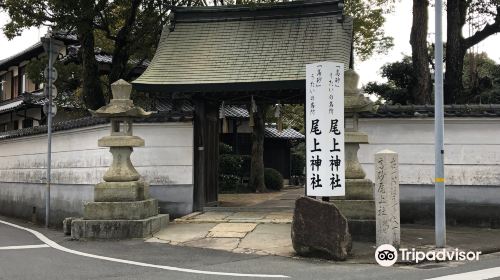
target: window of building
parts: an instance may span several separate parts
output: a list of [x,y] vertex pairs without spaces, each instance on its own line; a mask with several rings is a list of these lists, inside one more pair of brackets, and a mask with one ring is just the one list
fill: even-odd
[[5,79],[5,75],[1,75],[0,78],[0,101],[2,101],[6,99],[5,96],[4,90],[4,86],[6,83]]
[[8,131],[9,124],[7,123],[1,123],[0,126],[0,132],[4,132]]
[[23,120],[22,123],[23,128],[26,128],[33,127],[33,119],[29,118],[27,118]]
[[20,121],[16,120],[13,122],[13,130],[18,130],[19,128],[19,122]]
[[14,98],[18,96],[19,83],[18,80],[19,82],[18,76],[14,76],[16,77],[13,77],[12,82],[12,86],[11,90],[12,98]]

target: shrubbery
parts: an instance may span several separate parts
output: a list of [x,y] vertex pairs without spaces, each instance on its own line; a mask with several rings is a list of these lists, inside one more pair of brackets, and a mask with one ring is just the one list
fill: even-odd
[[284,185],[284,180],[282,175],[277,170],[270,168],[265,168],[264,175],[265,184],[267,189],[271,190],[275,190],[278,191],[282,189]]
[[304,175],[305,164],[306,160],[304,155],[298,153],[295,153],[291,154],[291,175],[294,176],[300,176]]
[[[247,155],[237,155],[232,153],[232,146],[222,143],[219,145],[219,190],[224,193],[233,193],[246,192],[250,191],[244,182],[244,178],[248,179],[250,175],[251,161],[251,156]],[[266,189],[278,191],[282,189],[284,185],[283,176],[277,170],[270,168],[266,168],[264,173]],[[305,163],[304,164],[305,159],[298,154],[296,159],[297,164],[295,166],[298,174],[302,174]],[[294,160],[294,157],[292,157],[292,164]]]
[[231,175],[240,176],[242,167],[243,160],[241,156],[237,155],[229,154],[221,154],[223,155],[219,155],[219,174]]
[[220,155],[227,154],[232,154],[233,151],[231,146],[227,144],[223,143],[220,143],[219,146],[219,153]]

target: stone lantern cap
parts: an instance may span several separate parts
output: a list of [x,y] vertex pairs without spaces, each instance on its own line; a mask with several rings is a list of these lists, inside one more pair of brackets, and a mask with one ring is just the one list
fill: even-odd
[[346,113],[372,112],[377,111],[373,103],[369,98],[365,97],[362,93],[358,88],[359,76],[354,70],[350,69],[345,72],[345,82],[344,109]]
[[113,96],[113,99],[111,99],[109,104],[102,107],[95,111],[89,110],[93,116],[105,118],[144,118],[150,116],[153,112],[147,112],[138,106],[134,106],[133,102],[130,98],[131,93],[132,89],[132,85],[122,79],[112,83],[111,88]]

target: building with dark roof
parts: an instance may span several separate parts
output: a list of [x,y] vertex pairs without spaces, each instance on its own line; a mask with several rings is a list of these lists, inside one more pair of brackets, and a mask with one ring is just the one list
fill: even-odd
[[[39,84],[35,83],[28,78],[26,72],[26,67],[30,61],[41,58],[45,53],[41,42],[38,42],[24,50],[0,61],[0,131],[14,130],[41,124],[45,122],[45,117],[42,111],[43,101],[43,84]],[[58,40],[62,41],[66,44],[75,44],[77,41],[74,35],[65,33],[55,32],[53,37]],[[65,48],[61,51],[61,55],[65,55],[67,50]]]
[[[43,106],[47,101],[43,92],[43,84],[37,84],[30,80],[26,73],[26,67],[30,61],[40,59],[45,53],[42,43],[38,42],[26,49],[18,53],[0,61],[0,132],[32,127],[33,126],[42,125],[46,123],[46,117],[43,111]],[[80,47],[76,35],[57,32],[54,32],[54,38],[63,42],[66,46],[61,50],[59,60],[64,63],[81,63],[78,54]],[[112,56],[101,51],[96,51],[95,56],[100,74],[105,74],[109,73],[112,60]],[[133,66],[130,73],[131,78],[135,78],[141,74],[149,64],[149,60],[141,60],[131,59],[129,63]],[[63,121],[72,118],[60,110],[56,116],[55,121]],[[72,110],[75,105],[67,104],[68,106],[63,105],[65,110]],[[63,93],[69,96],[72,92]]]

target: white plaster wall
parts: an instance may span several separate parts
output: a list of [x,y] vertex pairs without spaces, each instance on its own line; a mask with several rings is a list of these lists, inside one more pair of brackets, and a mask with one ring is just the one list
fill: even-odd
[[[193,129],[192,122],[186,123],[151,123],[134,125],[134,134],[145,139],[146,147],[136,148],[132,156],[132,161],[139,172],[151,185],[150,192],[152,197],[158,199],[160,211],[177,216],[192,212],[193,196]],[[112,157],[107,148],[97,147],[98,138],[109,135],[109,124],[57,132],[53,134],[52,162],[51,223],[58,224],[66,217],[82,215],[84,202],[93,200],[94,185],[102,181],[102,176],[111,163]],[[36,216],[43,221],[46,168],[47,135],[44,134],[11,139],[0,139],[0,213],[25,218],[31,218],[33,207],[37,209]]]
[[[135,124],[134,129],[134,134],[146,139],[146,147],[136,148],[132,156],[132,161],[137,169],[151,185],[186,184],[192,184],[192,165],[193,160],[192,151],[192,123],[155,123],[153,124]],[[109,135],[109,125],[103,125],[58,132],[53,134],[52,157],[52,183],[57,184],[96,184],[100,182],[103,174],[111,163],[112,157],[107,148],[97,147],[97,139],[104,136]],[[43,182],[46,175],[46,165],[47,135],[37,135],[28,137],[0,140],[0,182],[9,182],[38,183]]]
[[[368,133],[370,145],[362,145],[358,153],[359,159],[363,166],[368,178],[374,180],[374,173],[373,162],[375,153],[384,149],[391,149],[399,154],[401,184],[415,185],[434,184],[434,123],[432,118],[427,119],[360,119],[359,130]],[[463,186],[486,185],[500,186],[500,118],[451,118],[445,120],[445,179],[447,185],[459,185]]]

